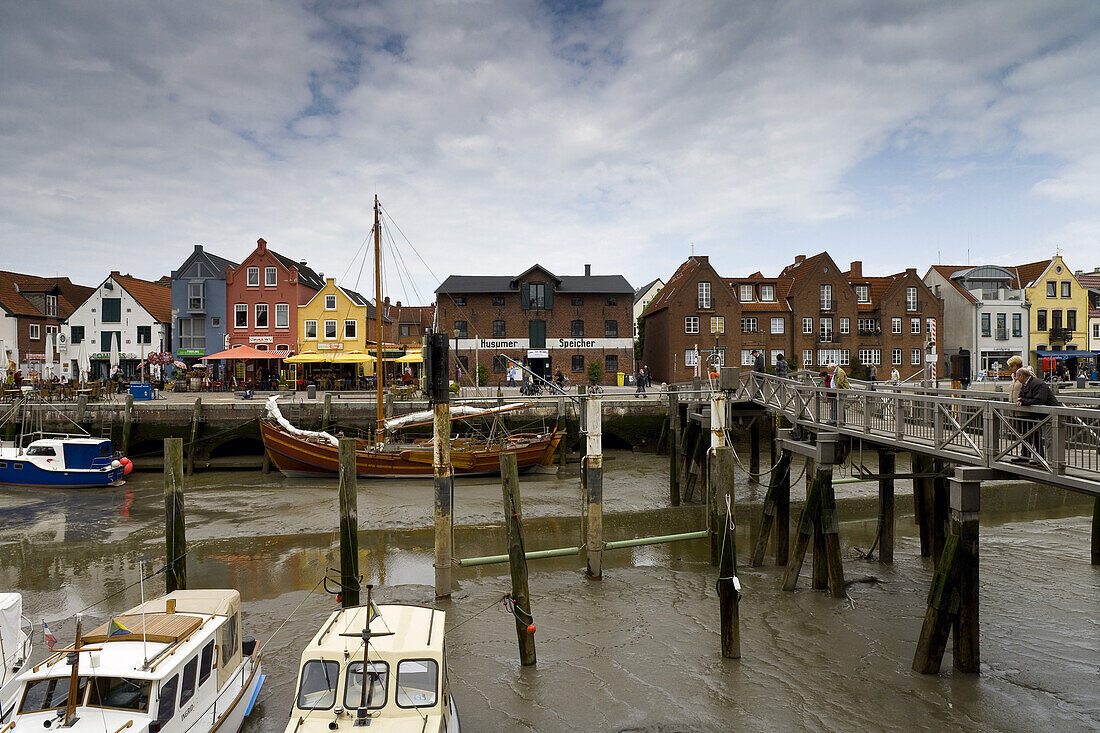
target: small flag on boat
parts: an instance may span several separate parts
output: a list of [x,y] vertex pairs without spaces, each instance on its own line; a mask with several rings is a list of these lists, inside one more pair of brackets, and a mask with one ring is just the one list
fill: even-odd
[[57,643],[57,640],[48,627],[45,621],[43,621],[43,631],[44,639],[48,649],[52,651]]
[[110,638],[121,635],[132,634],[131,630],[126,627],[113,618],[108,625],[108,638]]
[[369,606],[368,617],[368,623],[372,622],[381,615],[376,605],[372,601]]

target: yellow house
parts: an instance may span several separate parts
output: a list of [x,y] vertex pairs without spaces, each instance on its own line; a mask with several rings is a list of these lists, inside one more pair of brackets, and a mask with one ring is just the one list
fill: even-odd
[[305,305],[298,308],[298,330],[299,336],[298,351],[300,355],[314,353],[324,356],[332,356],[353,351],[366,351],[368,339],[373,342],[375,327],[375,309],[369,301],[357,292],[336,285],[333,278],[327,278],[324,287]]
[[1053,352],[1080,351],[1087,356],[1088,292],[1078,281],[1071,270],[1063,261],[1060,254],[1050,259],[1010,268],[1015,271],[1030,307],[1029,323],[1030,327],[1031,365],[1037,369],[1040,365],[1040,358]]

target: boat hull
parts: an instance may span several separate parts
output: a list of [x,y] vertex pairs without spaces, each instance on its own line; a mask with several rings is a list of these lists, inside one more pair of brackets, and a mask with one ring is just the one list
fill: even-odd
[[124,468],[102,470],[81,470],[77,469],[45,470],[26,460],[14,460],[4,457],[0,462],[0,484],[46,488],[95,488],[119,485],[124,475]]
[[[564,438],[564,430],[531,435],[517,436],[499,446],[470,445],[463,448],[458,441],[452,449],[454,471],[455,475],[488,475],[499,474],[499,457],[502,452],[515,452],[520,470],[540,465],[550,465],[560,441]],[[339,472],[338,448],[330,445],[312,442],[286,432],[268,421],[261,421],[261,436],[272,463],[284,474],[290,476],[304,476],[333,475]],[[388,478],[411,478],[432,476],[431,446],[416,446],[403,450],[378,450],[359,440],[356,455],[357,475],[363,477]]]

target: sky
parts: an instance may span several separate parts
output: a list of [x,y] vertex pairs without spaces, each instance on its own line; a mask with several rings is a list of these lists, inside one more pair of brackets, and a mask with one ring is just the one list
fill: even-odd
[[408,2],[208,2],[0,1],[0,268],[97,284],[113,269],[154,280],[182,264],[195,244],[239,262],[262,236],[272,249],[369,293],[372,264],[363,261],[377,194],[384,210],[386,294],[408,303],[431,303],[437,284],[449,274],[518,274],[537,261],[556,274],[622,274],[636,287],[670,274],[690,253],[707,254],[722,275],[775,274],[797,255],[828,250],[839,265],[859,258],[870,275],[935,264],[1021,263],[1062,253],[1071,269],[1093,270],[1100,258],[1100,2],[645,2]]

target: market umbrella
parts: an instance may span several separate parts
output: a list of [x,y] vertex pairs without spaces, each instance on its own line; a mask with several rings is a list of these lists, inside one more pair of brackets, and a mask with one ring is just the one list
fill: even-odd
[[109,362],[109,374],[113,376],[115,370],[120,364],[120,355],[119,351],[120,343],[116,343],[114,335],[110,335]]
[[323,355],[317,352],[307,351],[291,357],[285,358],[283,363],[300,364],[305,364],[322,363],[332,361],[333,357],[329,355]]
[[368,363],[376,361],[375,357],[370,355],[365,352],[357,350],[353,350],[345,353],[340,353],[332,360],[336,363]]
[[8,360],[6,346],[3,340],[0,338],[0,383],[6,383],[8,365]]
[[399,358],[393,360],[398,363],[423,363],[423,356],[421,351],[412,351]]
[[55,338],[54,333],[47,333],[45,341],[45,349],[44,360],[42,370],[42,380],[47,381],[51,379],[53,370],[54,344]]
[[179,360],[173,361],[173,366],[183,370],[187,370],[187,364]]
[[79,377],[79,381],[83,383],[87,381],[91,370],[91,363],[87,340],[81,340],[77,356],[77,365]]

